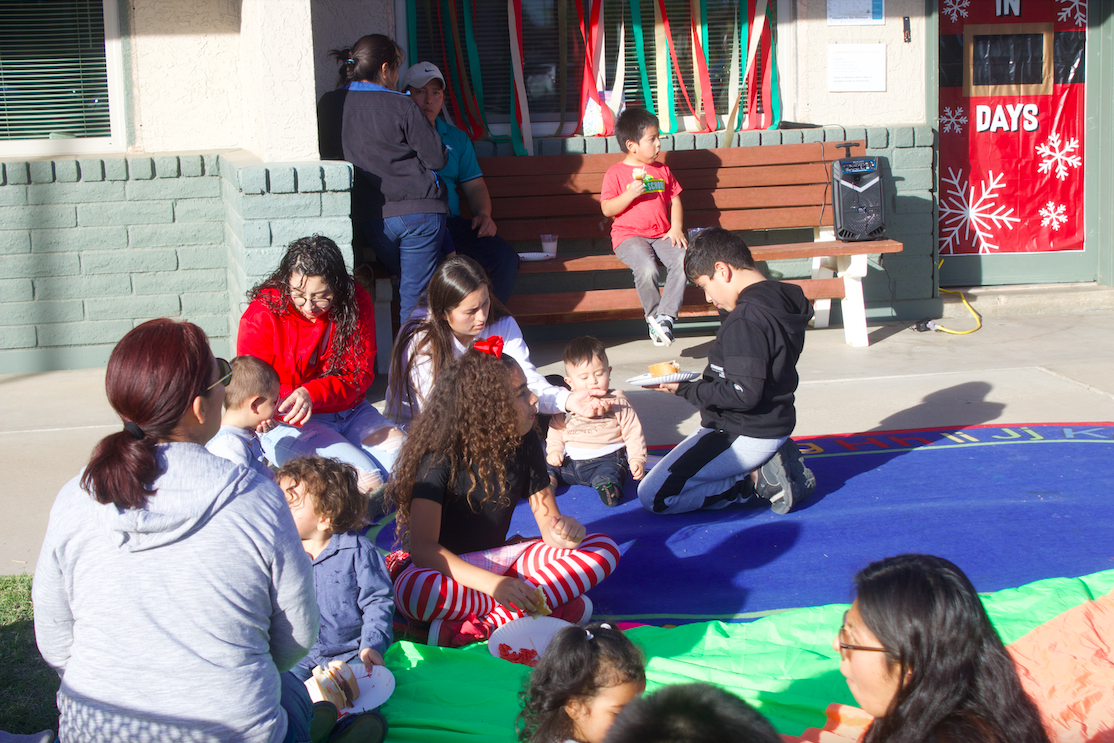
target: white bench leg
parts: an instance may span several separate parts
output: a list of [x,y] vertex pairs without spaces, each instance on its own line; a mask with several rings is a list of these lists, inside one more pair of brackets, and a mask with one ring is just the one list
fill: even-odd
[[845,295],[841,303],[846,343],[854,347],[865,347],[869,345],[865,312],[865,305],[862,287],[862,278],[866,276],[868,266],[867,255],[860,254],[851,256],[839,256],[837,262],[839,274],[844,280]]
[[390,358],[394,340],[393,331],[392,305],[393,289],[390,278],[376,278],[375,286],[374,308],[375,312],[376,366],[378,374],[383,375],[388,374]]
[[[817,279],[833,278],[836,274],[836,263],[832,258],[820,257],[813,257],[812,278]],[[814,303],[814,315],[813,328],[828,328],[830,320],[831,299],[816,299]],[[826,227],[814,227],[814,242],[835,241],[834,228]]]
[[[812,262],[812,279],[826,279],[835,277],[836,263],[831,257],[813,257]],[[814,299],[814,317],[813,326],[818,329],[827,328],[830,323],[831,298]]]

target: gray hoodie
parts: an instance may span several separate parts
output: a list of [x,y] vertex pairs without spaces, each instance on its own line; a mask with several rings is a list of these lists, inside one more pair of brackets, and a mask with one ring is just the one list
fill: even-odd
[[319,621],[310,565],[284,497],[275,484],[192,443],[158,445],[159,476],[153,484],[158,491],[141,510],[99,504],[72,479],[55,500],[33,582],[34,623],[39,651],[62,678],[58,696],[61,741],[154,740],[271,742],[283,740],[287,726],[286,713],[280,708],[280,672],[290,669],[313,646]]

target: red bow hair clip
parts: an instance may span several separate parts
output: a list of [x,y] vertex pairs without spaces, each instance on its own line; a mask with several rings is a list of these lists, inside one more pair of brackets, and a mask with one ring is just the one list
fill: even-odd
[[478,351],[493,356],[498,359],[502,356],[504,342],[502,336],[491,336],[490,338],[475,341],[473,347]]

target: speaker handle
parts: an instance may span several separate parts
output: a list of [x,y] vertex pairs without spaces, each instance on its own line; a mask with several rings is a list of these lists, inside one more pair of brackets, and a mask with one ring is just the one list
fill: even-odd
[[838,148],[843,148],[845,151],[845,158],[851,158],[851,148],[859,144],[855,142],[843,142],[835,146]]

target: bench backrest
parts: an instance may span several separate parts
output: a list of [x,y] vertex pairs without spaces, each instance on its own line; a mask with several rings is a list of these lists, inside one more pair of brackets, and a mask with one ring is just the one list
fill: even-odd
[[[833,223],[830,187],[832,162],[846,155],[836,142],[663,152],[663,158],[681,185],[685,228],[718,226],[733,230],[749,230],[829,226]],[[479,162],[494,204],[492,213],[502,237],[509,240],[537,240],[540,233],[555,233],[564,238],[601,238],[610,235],[610,221],[600,212],[599,197],[605,171],[624,156],[617,154],[479,158]],[[853,144],[860,154],[865,143],[858,141]]]

